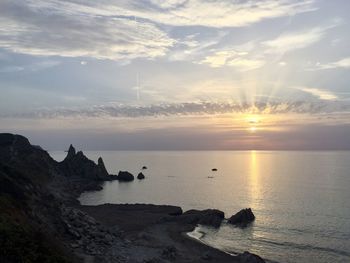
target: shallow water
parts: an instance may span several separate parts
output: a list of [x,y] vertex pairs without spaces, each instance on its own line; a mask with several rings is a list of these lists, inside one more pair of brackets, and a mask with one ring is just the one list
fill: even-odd
[[[225,223],[218,230],[202,227],[196,230],[201,234],[201,241],[228,252],[240,252],[246,250],[271,260],[282,262],[350,262],[350,152],[326,152],[238,151],[164,152],[111,151],[107,152],[84,152],[89,157],[96,161],[98,157],[102,156],[110,173],[116,173],[120,170],[127,170],[136,174],[141,171],[141,167],[145,165],[149,168],[143,171],[147,179],[140,181],[136,180],[132,183],[106,182],[102,191],[84,193],[80,198],[81,203],[93,205],[107,203],[146,203],[180,205],[184,210],[192,208],[202,209],[209,208],[216,208],[224,211],[227,217],[245,207],[251,207],[256,216],[254,224],[244,230],[233,227]],[[65,153],[52,151],[51,155],[58,160],[63,159]],[[218,172],[212,172],[211,168],[217,168]]]

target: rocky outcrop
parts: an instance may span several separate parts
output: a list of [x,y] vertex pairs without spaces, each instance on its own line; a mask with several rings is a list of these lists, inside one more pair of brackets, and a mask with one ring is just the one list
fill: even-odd
[[29,143],[28,139],[20,135],[9,134],[7,133],[2,133],[0,136],[0,163],[13,167],[20,171],[23,171],[27,177],[31,179],[33,182],[41,184],[46,182],[50,180],[54,176],[59,173],[57,166],[57,162],[51,158],[47,152],[38,147],[33,146]]
[[105,227],[98,222],[96,220],[80,210],[70,207],[62,206],[61,210],[62,214],[62,219],[64,223],[65,229],[70,236],[70,246],[75,249],[79,249],[83,250],[86,254],[93,255],[102,255],[106,249],[110,247],[114,243],[118,240],[120,233],[111,230]]
[[134,177],[130,172],[126,171],[119,171],[118,175],[117,175],[116,179],[120,181],[129,182],[134,180]]
[[100,181],[110,180],[111,178],[108,173],[101,157],[98,160],[97,166],[93,161],[89,159],[84,155],[82,151],[76,152],[75,148],[71,145],[70,146],[66,157],[60,164],[59,162],[59,166],[65,176],[74,178],[91,180]]
[[247,225],[255,220],[255,216],[252,211],[251,208],[247,208],[239,211],[239,212],[232,216],[228,219],[228,223],[232,224],[239,227],[246,227]]
[[137,179],[141,180],[144,179],[145,179],[145,177],[143,173],[141,172],[137,175]]
[[216,227],[216,228],[220,226],[222,221],[224,218],[224,212],[221,211],[216,209],[209,209],[205,210],[201,210],[203,211],[197,210],[191,210],[187,211],[180,216],[179,219],[181,222],[189,224],[200,224],[209,226]]

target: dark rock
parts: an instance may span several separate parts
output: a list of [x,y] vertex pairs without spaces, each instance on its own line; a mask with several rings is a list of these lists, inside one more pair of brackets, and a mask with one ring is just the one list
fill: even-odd
[[127,181],[125,182],[132,181],[134,180],[134,176],[130,173],[127,171],[119,171],[117,178],[117,180],[122,181]]
[[93,161],[89,159],[84,155],[82,151],[76,152],[75,148],[71,145],[70,146],[66,158],[59,164],[60,168],[67,177],[79,179],[85,179],[99,181],[110,180],[110,177],[106,169],[101,156],[98,160],[97,166]]
[[238,255],[237,258],[238,258],[240,263],[265,263],[265,261],[260,257],[259,256],[246,251],[243,253]]
[[185,212],[179,219],[182,222],[190,224],[200,224],[214,227],[218,227],[222,224],[221,223],[224,218],[224,212],[214,209],[208,209],[203,211],[195,210],[190,210]]
[[232,216],[228,219],[228,223],[241,227],[245,227],[250,223],[255,220],[255,216],[252,211],[251,208],[247,208],[239,211],[239,212]]
[[148,169],[145,165],[144,167],[143,165],[142,170],[144,170]]
[[176,247],[172,246],[169,246],[164,249],[163,249],[162,253],[162,257],[169,260],[173,260],[172,261],[176,259],[177,255],[177,251]]
[[76,155],[76,151],[72,144],[71,144],[69,148],[68,153],[66,158],[72,158]]
[[140,172],[137,177],[137,179],[142,180],[140,179],[145,179],[145,177],[143,173],[141,172]]
[[212,171],[217,171],[217,168],[213,168]]

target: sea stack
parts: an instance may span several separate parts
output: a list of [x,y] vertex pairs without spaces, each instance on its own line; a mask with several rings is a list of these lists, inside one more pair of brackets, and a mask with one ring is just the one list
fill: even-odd
[[141,180],[146,178],[145,177],[143,173],[141,172],[140,172],[137,177],[137,179]]
[[239,211],[239,212],[232,216],[228,219],[228,223],[229,223],[242,228],[247,227],[247,225],[255,220],[255,216],[252,211],[251,208],[247,208]]

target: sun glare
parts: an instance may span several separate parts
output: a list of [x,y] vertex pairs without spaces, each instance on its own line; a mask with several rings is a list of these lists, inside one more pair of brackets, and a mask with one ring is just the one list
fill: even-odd
[[247,130],[252,133],[255,133],[259,128],[259,124],[261,121],[261,117],[258,115],[248,115],[245,119],[245,120],[248,125]]

